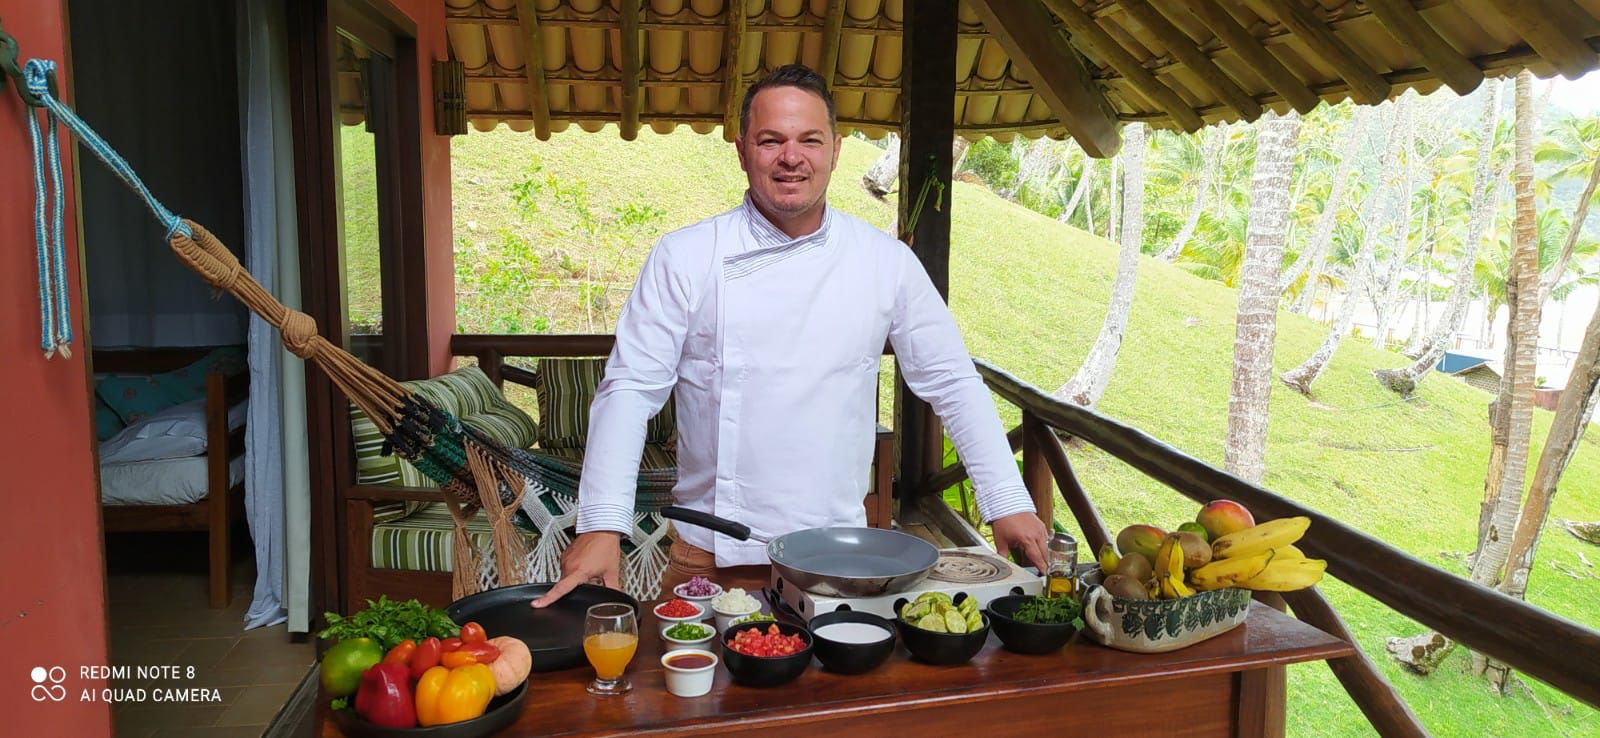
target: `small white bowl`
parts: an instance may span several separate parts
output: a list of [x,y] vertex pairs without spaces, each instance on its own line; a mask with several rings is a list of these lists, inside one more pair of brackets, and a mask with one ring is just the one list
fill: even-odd
[[[698,649],[687,649],[669,652],[661,657],[661,663],[665,670],[664,674],[667,690],[672,694],[679,697],[696,697],[706,695],[710,690],[714,681],[715,669],[719,661],[718,656],[710,651]],[[687,654],[703,656],[709,659],[709,663],[695,668],[681,668],[673,664],[674,657],[682,659]]]
[[706,634],[700,638],[692,640],[681,640],[670,637],[663,633],[661,637],[666,646],[666,652],[681,650],[709,650],[710,641],[716,636],[716,631],[709,625],[702,623],[690,623],[702,629]]
[[718,632],[724,632],[731,626],[734,621],[739,619],[761,611],[759,603],[756,608],[735,612],[728,612],[714,608],[716,625]]
[[669,601],[658,604],[652,610],[660,625],[660,631],[664,639],[666,630],[677,624],[686,622],[693,623],[700,623],[704,618],[706,608],[700,605],[692,603],[697,610],[693,615],[678,617],[663,616],[660,612],[660,608],[671,602]]
[[711,601],[724,592],[724,588],[712,582],[717,591],[709,595],[701,596],[687,596],[683,591],[687,583],[676,586],[672,591],[675,597],[700,605],[704,610],[705,614],[703,619],[709,621],[713,619]]

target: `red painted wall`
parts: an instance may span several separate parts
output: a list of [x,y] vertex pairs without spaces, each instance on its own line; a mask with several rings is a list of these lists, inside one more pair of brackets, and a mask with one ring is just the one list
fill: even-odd
[[449,351],[449,340],[455,329],[454,278],[451,196],[450,137],[434,134],[432,95],[432,61],[448,59],[444,11],[444,3],[437,0],[391,0],[417,25],[418,91],[421,137],[422,173],[424,190],[427,299],[427,329],[431,374],[444,373],[451,368],[452,358]]
[[[30,147],[19,101],[9,85],[0,95],[0,194],[0,276],[0,387],[4,387],[4,417],[0,424],[0,464],[5,514],[0,516],[0,561],[9,562],[0,581],[0,698],[8,735],[97,736],[110,733],[110,711],[103,702],[80,703],[82,690],[99,691],[104,681],[80,679],[80,668],[108,664],[102,543],[84,344],[83,316],[72,188],[72,147],[61,146],[67,180],[66,233],[75,339],[73,358],[45,360],[40,352]],[[0,0],[4,29],[18,39],[23,56],[65,61],[66,26],[64,3],[33,0]],[[32,698],[33,668],[63,667],[65,700],[37,702]],[[70,83],[64,68],[57,76],[70,103]]]

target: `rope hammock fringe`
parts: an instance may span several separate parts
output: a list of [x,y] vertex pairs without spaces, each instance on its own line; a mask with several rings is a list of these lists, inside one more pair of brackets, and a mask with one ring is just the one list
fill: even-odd
[[[168,245],[180,261],[216,289],[229,293],[279,331],[283,345],[294,354],[316,365],[377,427],[395,451],[441,487],[454,522],[452,592],[458,598],[479,590],[529,581],[530,574],[548,582],[559,574],[559,552],[575,514],[579,464],[505,445],[471,427],[319,335],[314,318],[281,303],[247,272],[232,252],[203,226],[175,215],[158,201],[124,159],[56,96],[53,86],[54,62],[34,59],[25,68],[26,89],[46,111],[48,128],[42,138],[31,110],[29,120],[35,155],[36,218],[43,345],[47,357],[56,351],[67,357],[72,336],[61,237],[61,182],[54,124],[61,122],[143,200],[157,220],[166,227]],[[667,526],[656,512],[669,501],[676,470],[642,470],[639,475],[635,535],[623,539],[628,561],[624,587],[637,597],[654,598],[665,559],[660,543]],[[471,544],[466,525],[482,508],[493,532],[489,551],[481,551]],[[542,533],[535,551],[528,552],[513,520],[518,509],[526,509]],[[44,169],[52,170],[54,201],[48,221],[44,198]]]

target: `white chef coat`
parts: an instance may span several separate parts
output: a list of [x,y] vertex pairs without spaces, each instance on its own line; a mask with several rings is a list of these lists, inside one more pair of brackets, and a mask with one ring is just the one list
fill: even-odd
[[[767,538],[805,528],[866,524],[864,507],[874,444],[879,361],[887,337],[911,390],[932,404],[970,472],[980,513],[986,521],[1035,509],[1024,486],[989,392],[976,372],[952,316],[911,249],[865,222],[828,207],[819,230],[793,240],[760,214],[747,195],[742,206],[664,236],[651,252],[617,322],[616,342],[593,402],[579,493],[578,531],[634,531],[634,495],[647,421],[676,392],[678,480],[672,492],[677,504],[743,523]],[[679,538],[714,554],[718,567],[767,563],[764,546],[678,523]]]

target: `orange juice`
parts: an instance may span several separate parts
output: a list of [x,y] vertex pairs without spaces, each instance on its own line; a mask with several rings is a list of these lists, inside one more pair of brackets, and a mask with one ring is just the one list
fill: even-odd
[[596,678],[603,680],[612,680],[620,678],[635,652],[637,645],[637,636],[631,633],[607,632],[586,636],[583,642],[585,654],[596,672]]

